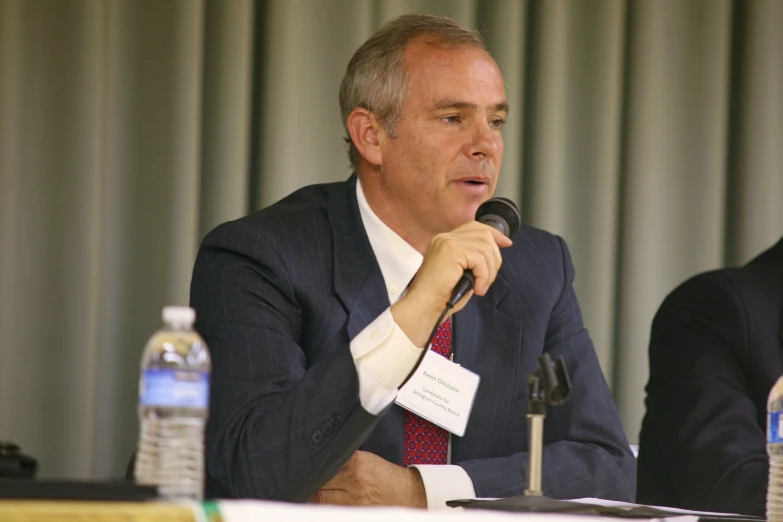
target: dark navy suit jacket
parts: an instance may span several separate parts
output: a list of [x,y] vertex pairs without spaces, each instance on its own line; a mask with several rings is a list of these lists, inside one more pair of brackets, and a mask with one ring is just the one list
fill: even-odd
[[783,371],[783,245],[782,241],[745,266],[708,272],[692,278],[671,293],[663,303],[653,323],[650,345],[650,377],[647,387],[646,412],[640,436],[638,502],[694,509],[764,515],[768,465],[766,451],[766,402],[770,390]]
[[[305,187],[269,208],[215,228],[204,240],[195,265],[191,288],[191,303],[198,313],[197,327],[209,345],[213,360],[211,407],[206,436],[207,495],[304,501],[338,471],[357,448],[371,451],[396,464],[402,463],[403,410],[394,405],[375,417],[360,406],[356,371],[349,347],[350,340],[389,306],[385,283],[360,218],[354,176],[346,182]],[[526,382],[543,350],[565,358],[573,385],[573,396],[567,404],[550,409],[546,420],[543,486],[545,494],[558,498],[594,496],[632,501],[635,493],[635,464],[582,317],[572,285],[574,274],[566,244],[557,236],[525,226],[503,252],[504,264],[486,297],[474,297],[454,318],[453,360],[481,376],[481,382],[464,437],[452,437],[452,462],[466,469],[480,497],[495,497],[522,494],[527,481]]]

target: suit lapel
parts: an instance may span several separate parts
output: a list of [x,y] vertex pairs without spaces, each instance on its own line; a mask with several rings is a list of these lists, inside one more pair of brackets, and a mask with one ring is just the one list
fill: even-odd
[[335,192],[330,199],[328,212],[331,225],[334,231],[334,257],[333,262],[335,290],[348,315],[347,330],[349,338],[353,338],[390,305],[381,271],[362,223],[356,196],[356,176],[351,176],[340,191]]
[[486,447],[487,433],[502,433],[511,417],[511,409],[516,402],[515,398],[520,388],[519,377],[522,372],[515,371],[509,372],[508,368],[519,368],[523,327],[519,319],[504,312],[502,304],[510,289],[501,269],[488,294],[482,297],[474,296],[463,310],[454,315],[454,360],[462,366],[478,374],[481,379],[464,437],[452,437],[452,461],[468,460],[482,448]]
[[[328,214],[334,233],[334,280],[335,290],[348,316],[346,330],[348,336],[351,340],[379,315],[390,306],[383,276],[363,225],[356,197],[356,178],[354,174],[344,185],[344,189],[335,193],[330,200]],[[398,406],[394,405],[387,409],[361,449],[374,453],[393,463],[402,464],[403,444],[404,410]]]
[[480,355],[482,343],[492,336],[502,335],[502,331],[487,327],[493,322],[486,323],[486,319],[493,320],[501,301],[504,299],[510,288],[505,278],[499,274],[488,293],[484,297],[474,296],[463,309],[454,315],[454,337],[452,349],[455,361],[474,372]]

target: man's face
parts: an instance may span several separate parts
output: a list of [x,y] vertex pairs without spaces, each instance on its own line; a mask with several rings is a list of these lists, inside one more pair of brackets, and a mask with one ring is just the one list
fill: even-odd
[[474,218],[478,205],[491,197],[495,190],[503,153],[501,130],[507,111],[505,91],[500,71],[492,58],[480,48],[471,46],[439,47],[419,41],[408,45],[403,60],[407,75],[408,95],[403,105],[400,118],[395,127],[397,139],[382,139],[382,167],[379,181],[397,221],[420,228],[432,235],[448,231]]

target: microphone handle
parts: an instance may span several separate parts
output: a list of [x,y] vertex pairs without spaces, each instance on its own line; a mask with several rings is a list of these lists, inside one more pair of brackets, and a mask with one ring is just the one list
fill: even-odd
[[464,271],[464,273],[454,288],[452,295],[447,305],[450,308],[454,307],[459,300],[469,291],[472,289],[475,283],[475,277],[470,269]]
[[[475,283],[475,277],[470,269],[464,271],[463,275],[458,282],[453,291],[451,298],[447,304],[448,309],[453,308],[456,304],[466,293],[472,289]],[[502,218],[493,214],[486,214],[478,218],[479,222],[492,227],[499,231],[507,237],[512,234],[506,221]]]

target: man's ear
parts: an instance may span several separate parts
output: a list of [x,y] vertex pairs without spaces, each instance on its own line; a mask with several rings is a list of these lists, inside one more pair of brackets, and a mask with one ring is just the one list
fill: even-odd
[[362,157],[369,163],[374,166],[378,166],[382,165],[382,154],[380,146],[381,138],[380,133],[385,132],[382,125],[371,111],[363,108],[357,107],[349,114],[346,124],[348,132],[354,145]]

